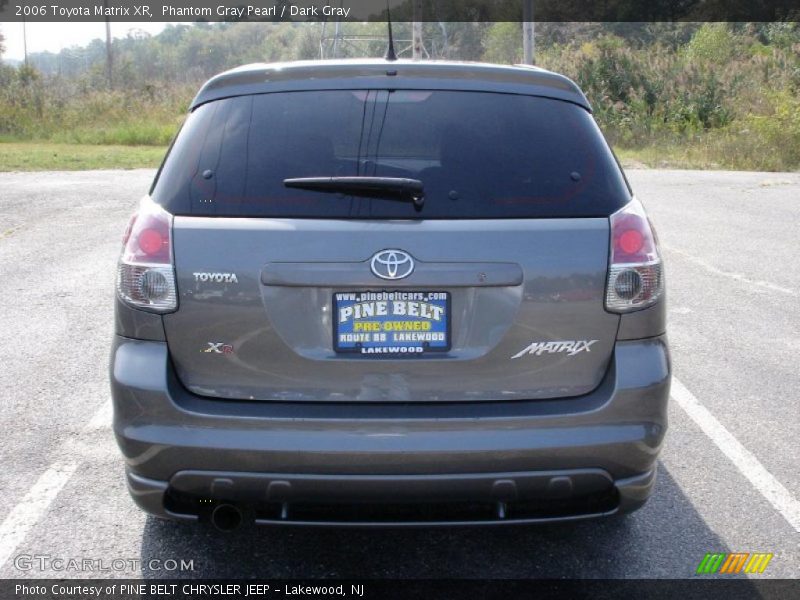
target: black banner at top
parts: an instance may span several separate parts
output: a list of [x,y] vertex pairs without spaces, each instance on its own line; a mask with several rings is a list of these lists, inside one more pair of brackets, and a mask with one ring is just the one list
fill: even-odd
[[[525,20],[540,22],[607,22],[800,21],[800,0],[389,0],[392,20],[399,22],[485,22],[500,21],[519,22]],[[56,22],[105,21],[117,22],[232,21],[387,21],[387,0],[80,0],[0,0],[0,21]]]

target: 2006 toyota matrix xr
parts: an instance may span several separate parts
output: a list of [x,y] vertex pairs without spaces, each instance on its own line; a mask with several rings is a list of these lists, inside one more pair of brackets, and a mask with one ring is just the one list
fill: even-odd
[[126,230],[117,276],[116,329],[111,360],[115,434],[127,463],[127,482],[135,502],[149,514],[176,519],[209,521],[226,530],[242,523],[356,525],[519,523],[574,519],[629,512],[641,506],[653,491],[657,456],[665,434],[670,375],[661,256],[653,228],[592,117],[590,106],[578,86],[563,76],[535,68],[459,63],[366,60],[249,65],[217,75],[202,87],[151,188]]

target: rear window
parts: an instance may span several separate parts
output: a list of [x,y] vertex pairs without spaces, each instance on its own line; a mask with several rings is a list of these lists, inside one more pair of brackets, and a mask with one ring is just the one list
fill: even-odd
[[[328,91],[271,93],[230,98],[203,104],[190,114],[166,159],[152,191],[153,198],[175,215],[280,217],[309,218],[440,219],[608,216],[631,199],[623,175],[589,112],[565,101],[511,94],[453,91],[332,90]],[[282,182],[288,178],[362,175],[420,179],[425,187],[425,205],[420,213],[406,202],[286,188]]]

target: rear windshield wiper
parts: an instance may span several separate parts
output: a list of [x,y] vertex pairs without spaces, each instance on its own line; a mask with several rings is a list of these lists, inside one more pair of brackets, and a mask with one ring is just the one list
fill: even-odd
[[348,177],[313,177],[284,179],[283,183],[287,187],[322,192],[339,193],[354,196],[413,202],[415,209],[420,210],[424,203],[424,189],[423,184],[420,180],[405,178],[356,176]]

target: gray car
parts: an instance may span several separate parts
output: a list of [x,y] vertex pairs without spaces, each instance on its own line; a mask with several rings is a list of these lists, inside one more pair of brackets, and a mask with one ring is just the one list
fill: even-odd
[[524,523],[576,519],[629,512],[643,505],[653,490],[658,455],[666,430],[670,374],[662,262],[654,230],[596,124],[585,96],[570,79],[541,69],[464,63],[363,60],[251,65],[223,73],[203,85],[152,186],[127,229],[118,268],[115,335],[110,363],[115,433],[126,462],[127,482],[134,501],[150,515],[190,521],[209,520],[223,530],[243,524],[412,525]]

